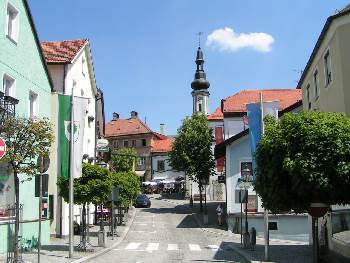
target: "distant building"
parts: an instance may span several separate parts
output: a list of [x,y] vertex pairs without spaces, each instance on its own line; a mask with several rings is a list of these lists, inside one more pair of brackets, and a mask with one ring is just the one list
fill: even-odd
[[[215,111],[213,116],[209,116],[212,120],[216,116],[215,122],[221,127],[224,126],[225,135],[225,140],[215,146],[215,155],[216,159],[225,158],[225,167],[227,194],[227,221],[229,231],[239,233],[241,224],[241,206],[238,193],[240,189],[240,182],[243,178],[242,174],[244,169],[248,169],[252,172],[252,158],[249,137],[249,124],[244,122],[244,116],[246,116],[246,104],[250,103],[259,102],[261,92],[265,101],[279,101],[279,115],[289,112],[300,112],[302,109],[301,92],[296,89],[269,89],[267,90],[243,90],[223,100],[222,105],[222,122],[219,121],[220,115],[219,110]],[[283,236],[284,239],[294,239],[302,237],[304,241],[308,242],[308,218],[305,214],[296,216],[293,214],[284,214],[282,215],[272,215],[270,218],[274,225],[274,229],[270,231],[271,237]],[[261,200],[252,187],[248,188],[248,220],[249,228],[254,227],[260,235],[263,231],[263,209],[261,205]],[[246,209],[243,203],[243,214]],[[243,232],[244,230],[244,221],[243,223]]]
[[[349,5],[328,18],[322,30],[308,61],[298,84],[298,89],[302,89],[303,99],[303,109],[306,111],[343,112],[350,118],[350,48],[350,5]],[[332,212],[327,215],[327,224],[329,248],[350,258],[349,232],[350,226],[350,205],[345,206],[335,205],[332,208]]]
[[172,150],[172,144],[174,140],[173,138],[168,138],[158,140],[154,140],[152,146],[151,152],[152,164],[152,179],[165,180],[175,180],[179,178],[185,178],[184,172],[174,170],[169,163],[169,157],[168,153]]
[[153,141],[159,139],[166,138],[165,136],[158,133],[153,132],[145,123],[140,120],[136,111],[132,111],[130,117],[126,119],[121,119],[118,113],[113,113],[113,119],[105,125],[105,138],[109,141],[109,145],[112,152],[115,150],[122,148],[134,148],[137,152],[138,157],[135,169],[137,174],[143,178],[143,180],[152,180],[151,165],[151,153],[152,145]]

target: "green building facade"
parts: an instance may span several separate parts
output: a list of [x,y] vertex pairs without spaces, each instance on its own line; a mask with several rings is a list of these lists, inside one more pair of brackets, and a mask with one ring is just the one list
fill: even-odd
[[[16,115],[24,117],[51,117],[51,100],[52,82],[49,75],[29,8],[28,3],[24,0],[0,0],[0,76],[2,84],[2,90],[5,94],[15,98],[19,101],[16,107]],[[20,203],[23,204],[22,221],[20,232],[24,246],[29,248],[35,246],[38,235],[38,199],[35,195],[35,180],[23,180],[29,178],[21,174],[20,181]],[[13,176],[7,172],[6,164],[2,163],[0,169],[0,253],[5,253],[9,247],[8,237],[11,230],[8,224],[8,215],[6,215],[6,206],[13,205],[14,199],[14,189]],[[50,221],[45,219],[42,223],[42,244],[48,244],[50,236]]]

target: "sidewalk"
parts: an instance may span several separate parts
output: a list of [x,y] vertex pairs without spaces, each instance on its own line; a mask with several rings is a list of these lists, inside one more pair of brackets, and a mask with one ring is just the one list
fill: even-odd
[[[189,207],[189,200],[162,199],[165,201],[177,205],[185,206],[191,210],[193,218],[201,229],[206,232],[231,238],[232,242],[224,242],[223,246],[228,246],[243,257],[248,262],[264,262],[264,241],[263,237],[257,237],[257,244],[254,251],[250,249],[244,249],[240,242],[241,237],[240,234],[235,234],[226,230],[227,226],[218,226],[217,220],[216,209],[219,203],[223,203],[225,202],[213,201],[207,201],[208,220],[208,224],[205,225],[203,221],[203,215],[199,211],[199,202],[195,202],[193,207]],[[307,244],[308,243],[295,241],[278,239],[270,239],[270,262],[283,263],[312,263],[312,247]],[[349,260],[334,254],[330,254],[323,262],[335,262],[344,263],[349,262]]]
[[[68,239],[52,238],[50,240],[50,245],[43,245],[41,249],[41,255],[40,260],[44,263],[69,263],[67,262],[76,263],[83,262],[91,259],[107,251],[112,249],[118,245],[123,240],[130,228],[135,216],[136,211],[137,210],[133,207],[129,209],[128,217],[127,221],[125,225],[117,226],[117,232],[118,236],[115,236],[113,240],[109,235],[107,238],[107,246],[104,248],[98,246],[98,239],[97,234],[99,230],[99,226],[94,226],[90,228],[90,243],[94,251],[92,252],[81,252],[77,251],[77,246],[80,241],[80,236],[74,236],[74,242],[75,246],[73,258],[69,258],[68,250],[69,246]],[[33,263],[37,262],[37,249],[32,251],[23,253],[23,260],[29,263],[29,262]],[[0,262],[6,262],[6,254],[0,254]],[[109,232],[109,227],[105,225],[105,230]]]

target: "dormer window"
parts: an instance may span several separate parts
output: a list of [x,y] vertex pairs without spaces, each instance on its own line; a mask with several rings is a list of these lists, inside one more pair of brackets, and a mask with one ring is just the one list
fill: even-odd
[[12,4],[8,3],[7,8],[7,14],[6,19],[7,17],[6,26],[6,36],[14,42],[17,43],[18,39],[19,25],[19,13],[18,11]]

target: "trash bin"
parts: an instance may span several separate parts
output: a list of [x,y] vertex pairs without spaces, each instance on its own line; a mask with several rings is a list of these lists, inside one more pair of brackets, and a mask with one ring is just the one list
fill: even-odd
[[255,249],[256,241],[256,230],[253,226],[250,231],[250,241],[251,249],[253,250]]

